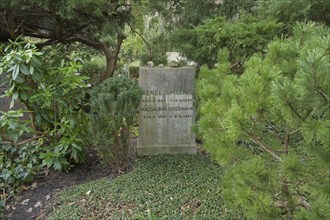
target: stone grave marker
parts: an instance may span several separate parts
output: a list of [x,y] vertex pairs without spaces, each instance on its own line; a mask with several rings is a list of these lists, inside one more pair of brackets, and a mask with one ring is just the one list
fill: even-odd
[[140,67],[139,72],[139,85],[144,92],[140,106],[139,113],[139,141],[137,151],[138,156],[144,155],[163,154],[167,153],[172,154],[180,153],[197,154],[197,147],[195,139],[195,135],[192,129],[195,119],[194,100],[195,68],[191,67],[181,67],[177,68],[165,67],[162,68],[158,67],[151,68],[145,67]]

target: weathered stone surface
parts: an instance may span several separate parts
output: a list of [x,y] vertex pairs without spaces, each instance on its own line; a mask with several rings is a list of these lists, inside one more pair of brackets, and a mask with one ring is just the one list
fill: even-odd
[[197,150],[195,138],[192,128],[195,120],[194,101],[194,93],[195,71],[194,67],[185,67],[175,68],[165,67],[161,68],[157,67],[152,68],[144,67],[140,67],[139,74],[139,85],[144,92],[140,107],[139,122],[139,143],[137,149],[137,155],[146,155],[170,153],[181,153],[196,154]]

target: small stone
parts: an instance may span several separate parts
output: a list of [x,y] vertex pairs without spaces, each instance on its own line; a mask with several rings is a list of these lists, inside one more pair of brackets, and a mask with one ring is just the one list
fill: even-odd
[[44,198],[47,200],[49,200],[51,196],[50,195],[46,195]]
[[152,61],[147,61],[147,66],[150,68],[154,67],[154,62]]
[[37,183],[35,181],[32,185],[31,183],[31,189],[33,189],[37,188]]
[[171,61],[167,64],[171,67],[180,67],[181,66],[177,61],[173,60]]
[[162,68],[165,66],[163,64],[159,64],[159,67]]
[[34,209],[30,208],[25,212],[31,213],[33,210]]
[[89,194],[90,196],[91,190],[87,191],[86,193],[87,197]]
[[27,205],[30,199],[26,199],[22,201],[21,204],[23,205]]
[[38,202],[34,204],[35,209],[36,208],[41,207],[43,206],[41,202],[39,200]]

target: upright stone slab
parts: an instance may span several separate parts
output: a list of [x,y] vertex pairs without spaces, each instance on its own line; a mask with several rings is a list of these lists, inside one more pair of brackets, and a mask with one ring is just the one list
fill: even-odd
[[194,133],[192,129],[195,120],[194,101],[195,68],[191,67],[169,68],[171,67],[157,68],[140,67],[139,72],[139,85],[142,89],[144,93],[140,106],[139,112],[139,141],[137,149],[138,156],[145,155],[163,154],[167,153],[172,154],[182,153],[193,154],[197,154],[197,148]]

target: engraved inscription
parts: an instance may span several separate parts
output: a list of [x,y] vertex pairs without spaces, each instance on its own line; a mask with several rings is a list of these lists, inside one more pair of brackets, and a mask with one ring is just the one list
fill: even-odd
[[197,154],[195,135],[192,128],[195,120],[194,107],[194,93],[195,69],[190,67],[170,68],[156,68],[140,67],[139,72],[139,85],[143,91],[143,96],[140,104],[139,113],[139,137],[137,151],[137,155],[144,155],[170,153],[180,153]]
[[156,119],[154,118],[164,119],[168,118],[173,119],[188,119],[193,117],[194,108],[193,103],[193,93],[184,91],[170,91],[154,90],[148,90],[144,92],[144,93],[140,107],[140,112],[143,118],[150,119]]

